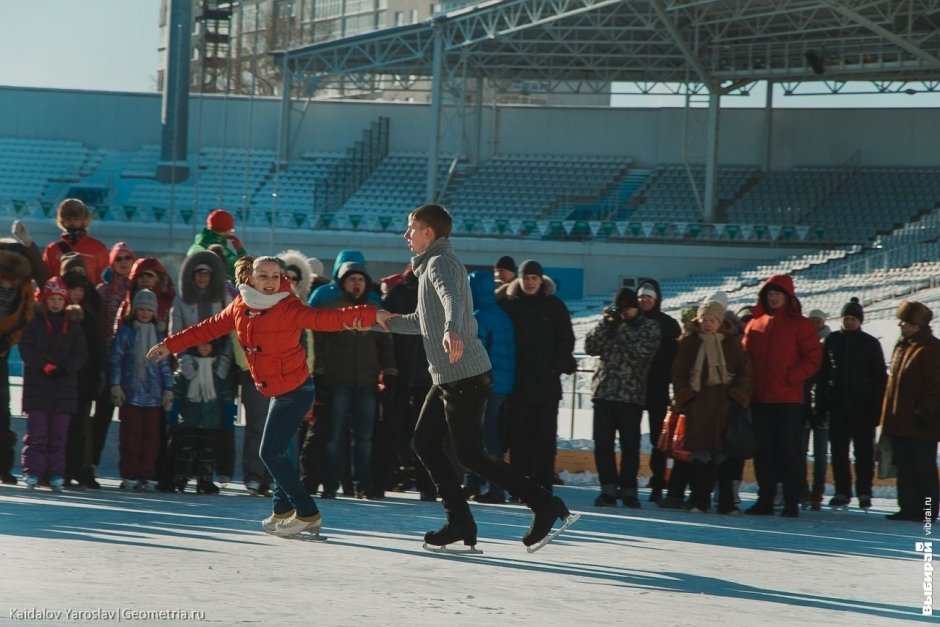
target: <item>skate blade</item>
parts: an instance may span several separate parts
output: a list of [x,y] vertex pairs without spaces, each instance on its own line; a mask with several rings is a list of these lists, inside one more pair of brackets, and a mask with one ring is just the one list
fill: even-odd
[[483,551],[475,547],[475,545],[467,547],[462,549],[445,546],[430,545],[424,542],[421,547],[428,552],[439,554],[462,555],[482,555]]
[[544,538],[533,546],[527,547],[527,553],[534,553],[542,548],[566,530],[572,525],[581,517],[581,513],[571,513],[564,521],[564,523],[557,529],[552,531]]
[[286,536],[277,536],[286,539],[293,539],[305,541],[318,542],[324,542],[328,540],[327,536],[322,535],[318,532],[300,532],[302,533]]

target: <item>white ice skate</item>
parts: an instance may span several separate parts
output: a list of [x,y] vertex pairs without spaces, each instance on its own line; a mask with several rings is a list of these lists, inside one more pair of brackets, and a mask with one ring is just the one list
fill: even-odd
[[280,537],[319,541],[323,541],[327,539],[325,536],[320,535],[322,520],[322,516],[318,513],[308,517],[297,516],[296,511],[290,517],[281,519],[277,521],[274,534]]
[[572,525],[581,517],[580,513],[571,512],[567,518],[565,518],[563,523],[559,528],[552,531],[544,538],[534,545],[527,547],[527,553],[533,553],[542,548],[566,530]]

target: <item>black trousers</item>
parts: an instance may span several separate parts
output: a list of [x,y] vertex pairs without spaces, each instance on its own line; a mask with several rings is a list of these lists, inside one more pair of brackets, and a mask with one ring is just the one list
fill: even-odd
[[772,507],[779,475],[782,479],[785,505],[797,507],[805,480],[806,470],[803,461],[803,451],[802,444],[803,426],[802,403],[777,403],[771,404],[755,403],[751,406],[754,430],[757,441],[757,450],[754,460],[755,472],[758,483],[758,504]]
[[902,513],[921,519],[926,517],[925,510],[932,511],[932,520],[937,518],[940,501],[940,483],[936,461],[937,441],[912,438],[894,437],[894,450],[898,473],[897,480],[898,503]]
[[648,398],[646,407],[649,425],[649,437],[652,448],[649,461],[651,473],[650,487],[655,490],[666,488],[665,474],[666,462],[665,454],[657,448],[659,438],[668,408],[668,390],[667,393],[658,398]]
[[508,490],[510,494],[525,503],[545,494],[544,490],[503,461],[487,456],[483,444],[483,420],[486,404],[492,385],[491,372],[447,383],[432,386],[426,398],[417,422],[413,438],[414,450],[428,471],[446,511],[458,511],[467,507],[458,475],[445,448],[449,435],[454,447],[459,463],[470,471]]
[[549,492],[553,491],[553,484],[557,443],[557,423],[559,400],[551,399],[535,403],[524,403],[510,397],[509,402],[509,439],[510,463],[518,473],[530,477]]
[[874,473],[874,451],[875,427],[866,420],[862,423],[852,416],[834,415],[830,418],[829,435],[831,451],[831,462],[836,494],[852,497],[852,479],[849,458],[849,450],[850,442],[854,446],[856,485],[856,495],[872,495],[872,485]]

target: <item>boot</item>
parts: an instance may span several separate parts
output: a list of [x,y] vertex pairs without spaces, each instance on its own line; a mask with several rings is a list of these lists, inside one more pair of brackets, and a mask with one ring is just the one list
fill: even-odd
[[717,510],[719,514],[730,514],[739,513],[734,500],[734,465],[731,459],[725,459],[717,468],[718,490],[718,508]]
[[14,449],[17,439],[16,433],[11,430],[0,431],[0,483],[4,484],[13,485],[17,483],[16,477],[12,475],[12,471],[14,460]]
[[100,489],[100,485],[96,480],[94,468],[93,466],[86,466],[81,471],[79,480],[79,484],[85,487],[93,489]]
[[446,509],[446,522],[439,530],[426,532],[424,538],[426,544],[434,546],[443,546],[457,542],[462,541],[464,545],[474,547],[477,541],[477,527],[468,506],[464,502],[462,505]]
[[821,511],[821,507],[823,499],[823,490],[813,490],[811,497],[811,502],[810,506],[812,511]]
[[552,529],[556,520],[564,520],[568,518],[570,512],[562,499],[547,492],[544,492],[538,496],[525,502],[533,510],[533,518],[529,528],[522,539],[525,546],[533,546],[546,537]]
[[696,513],[706,513],[710,507],[711,494],[715,479],[715,466],[710,462],[706,462],[695,460],[692,462],[691,493],[692,506],[689,512]]

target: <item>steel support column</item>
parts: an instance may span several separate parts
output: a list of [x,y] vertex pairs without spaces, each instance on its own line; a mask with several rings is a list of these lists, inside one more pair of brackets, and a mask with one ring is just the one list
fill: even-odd
[[707,128],[705,175],[705,192],[703,218],[706,223],[715,222],[717,206],[717,177],[719,134],[720,103],[721,93],[718,89],[710,92],[707,122]]
[[428,167],[425,199],[427,203],[433,203],[437,193],[437,183],[440,146],[440,133],[442,98],[443,66],[443,35],[440,26],[436,26],[434,34],[434,48],[432,66],[432,75],[430,139],[428,153]]

